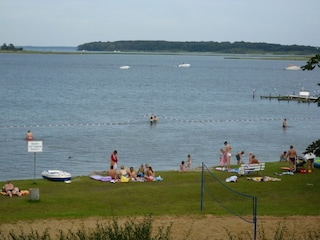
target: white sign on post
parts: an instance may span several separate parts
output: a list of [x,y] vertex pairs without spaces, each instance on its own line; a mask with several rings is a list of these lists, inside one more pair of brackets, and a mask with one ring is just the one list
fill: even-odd
[[36,153],[38,152],[42,152],[43,148],[43,142],[41,141],[28,141],[28,152],[33,152],[34,154],[34,181],[35,183],[36,169]]
[[28,152],[42,152],[43,150],[43,142],[41,141],[28,141]]

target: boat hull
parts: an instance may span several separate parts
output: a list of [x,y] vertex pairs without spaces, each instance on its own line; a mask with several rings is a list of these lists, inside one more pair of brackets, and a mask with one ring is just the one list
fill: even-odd
[[179,64],[178,67],[185,68],[192,66],[190,64],[182,63],[184,64]]
[[129,69],[131,67],[129,66],[121,66],[120,69],[125,70]]
[[67,181],[71,180],[71,175],[70,173],[59,170],[47,170],[42,172],[42,177],[45,179],[52,181]]

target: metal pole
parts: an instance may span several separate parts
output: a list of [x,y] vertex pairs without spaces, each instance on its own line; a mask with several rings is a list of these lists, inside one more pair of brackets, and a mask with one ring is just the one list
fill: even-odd
[[201,185],[201,189],[200,204],[200,211],[204,210],[203,209],[203,201],[204,185],[204,164],[202,161],[202,176]]
[[36,152],[34,152],[34,182],[35,182],[36,168]]
[[253,213],[254,215],[254,240],[258,239],[257,238],[257,198],[258,197],[254,196],[254,205],[253,203],[254,207],[253,212],[255,213]]

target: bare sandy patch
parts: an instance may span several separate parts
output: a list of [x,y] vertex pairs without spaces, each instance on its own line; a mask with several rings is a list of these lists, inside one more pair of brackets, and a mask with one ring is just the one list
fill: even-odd
[[[228,232],[234,236],[251,236],[253,240],[253,224],[248,223],[237,217],[219,217],[211,215],[199,216],[190,216],[178,217],[170,216],[152,217],[153,225],[153,230],[156,234],[158,227],[162,226],[166,227],[172,223],[171,235],[172,239],[183,239],[187,236],[188,240],[213,239],[229,239]],[[21,228],[25,234],[33,230],[35,230],[42,234],[47,228],[52,238],[61,230],[66,234],[68,230],[75,231],[83,227],[86,229],[95,229],[97,223],[104,224],[111,224],[112,218],[93,217],[82,219],[62,219],[64,220],[51,219],[31,221],[22,221],[12,224],[2,224],[0,227],[1,232],[5,234],[14,229],[15,233],[19,233]],[[283,226],[285,226],[286,232],[284,239],[292,239],[292,235],[297,239],[306,237],[308,233],[320,232],[320,216],[312,217],[296,216],[298,217],[288,217],[284,218],[278,217],[259,217],[257,228],[258,230],[257,239],[262,236],[268,239],[274,239],[275,233],[279,228],[283,230]],[[129,219],[124,218],[118,219],[119,225]],[[136,218],[138,222],[144,218]]]

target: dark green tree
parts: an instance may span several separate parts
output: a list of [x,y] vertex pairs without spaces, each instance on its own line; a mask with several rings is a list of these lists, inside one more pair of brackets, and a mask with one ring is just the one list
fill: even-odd
[[7,44],[4,43],[1,47],[0,50],[5,50],[9,51],[7,50],[12,51],[21,51],[24,49],[22,48],[17,48],[12,44],[7,45]]
[[320,67],[320,54],[316,54],[316,55],[310,58],[307,62],[307,64],[301,67],[303,71],[304,70],[313,70],[316,66]]
[[320,138],[319,140],[312,142],[313,143],[309,145],[306,149],[306,153],[309,152],[313,152],[316,156],[320,156]]
[[7,50],[8,48],[8,47],[5,43],[1,46],[1,50]]
[[[303,70],[313,70],[317,65],[320,69],[320,54],[316,54],[316,55],[310,58],[307,62],[308,63],[300,68]],[[318,107],[320,107],[320,97],[314,102],[317,102],[318,103]]]
[[[304,70],[313,70],[316,66],[320,67],[320,54],[316,54],[316,55],[310,58],[307,62],[307,64],[301,67],[303,71]],[[306,152],[313,152],[316,156],[320,156],[320,138],[319,140],[315,141],[306,148]],[[318,106],[320,106],[320,96],[316,101],[318,102]]]
[[15,46],[13,44],[9,44],[8,46],[8,50],[16,50]]

